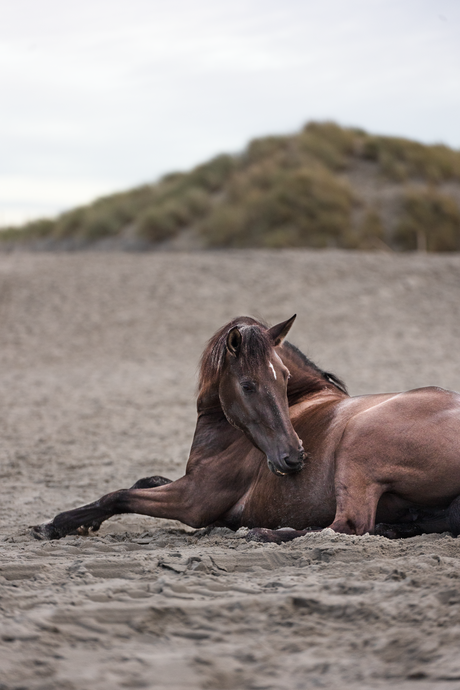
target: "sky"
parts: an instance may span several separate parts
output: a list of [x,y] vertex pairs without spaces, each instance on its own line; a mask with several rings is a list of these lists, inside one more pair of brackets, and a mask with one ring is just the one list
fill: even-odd
[[296,132],[309,120],[333,120],[343,125],[358,126],[374,133],[404,136],[428,143],[441,142],[460,149],[460,0],[177,0],[0,0],[0,226],[53,215],[103,195],[155,180],[168,172],[188,169],[222,152],[239,153],[253,137]]

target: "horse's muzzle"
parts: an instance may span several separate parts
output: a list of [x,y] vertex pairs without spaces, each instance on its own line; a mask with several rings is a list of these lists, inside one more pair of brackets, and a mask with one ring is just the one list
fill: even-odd
[[304,465],[305,453],[303,449],[301,449],[296,457],[292,458],[290,455],[286,455],[280,458],[280,460],[275,463],[267,457],[267,463],[270,470],[273,473],[277,476],[285,476],[295,474],[301,471]]

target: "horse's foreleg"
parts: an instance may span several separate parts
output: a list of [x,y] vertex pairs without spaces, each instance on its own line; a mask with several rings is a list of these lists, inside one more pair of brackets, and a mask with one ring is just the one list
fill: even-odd
[[179,520],[193,527],[201,527],[213,522],[213,517],[209,519],[201,504],[194,500],[195,491],[191,480],[186,476],[174,482],[170,482],[153,488],[142,489],[138,488],[121,490],[107,494],[95,502],[58,514],[53,520],[32,528],[34,536],[39,539],[58,539],[68,534],[77,532],[84,533],[92,529],[97,529],[103,521],[117,514],[128,513],[136,513],[145,515]]
[[368,482],[364,477],[347,477],[347,481],[341,480],[336,482],[336,497],[337,505],[335,518],[330,528],[339,533],[362,535],[368,533],[373,533],[378,502],[384,490],[382,486],[377,483]]
[[458,496],[450,505],[448,509],[448,530],[456,537],[460,535],[460,496]]
[[[375,525],[373,534],[377,536],[382,536],[391,539],[396,539],[409,538],[433,531],[426,529],[428,525],[422,522],[409,522],[407,523],[379,523]],[[439,532],[447,531],[447,525],[445,529],[439,529]],[[444,525],[446,525],[446,521],[444,521]],[[438,530],[433,530],[437,533]]]

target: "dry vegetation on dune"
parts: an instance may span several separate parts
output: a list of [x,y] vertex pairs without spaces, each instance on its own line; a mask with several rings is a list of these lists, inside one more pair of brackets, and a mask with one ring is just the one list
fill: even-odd
[[334,247],[360,249],[388,248],[398,251],[418,249],[432,251],[460,251],[460,152],[441,145],[428,146],[402,138],[375,136],[358,129],[341,127],[336,124],[310,122],[299,133],[288,136],[271,136],[253,140],[242,153],[235,155],[222,154],[186,173],[171,173],[158,182],[103,198],[89,205],[66,212],[54,220],[34,221],[20,228],[3,231],[0,236],[7,243],[32,242],[43,248],[76,248],[96,242],[137,249],[159,246],[166,248]]

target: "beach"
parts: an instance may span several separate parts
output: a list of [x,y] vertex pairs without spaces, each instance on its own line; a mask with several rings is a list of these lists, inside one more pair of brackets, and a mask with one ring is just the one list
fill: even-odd
[[433,385],[460,391],[460,255],[322,250],[244,250],[227,252],[0,252],[0,467],[2,492],[0,530],[0,690],[103,690],[116,688],[227,689],[381,688],[460,689],[460,541],[447,534],[421,536],[405,540],[339,535],[328,529],[279,545],[247,541],[245,529],[234,532],[224,528],[193,529],[175,521],[120,514],[105,523],[97,534],[37,542],[29,527],[151,474],[178,479],[184,472],[196,421],[196,387],[199,358],[210,336],[234,316],[248,314],[272,324],[298,314],[288,338],[318,365],[344,379],[352,396]]

